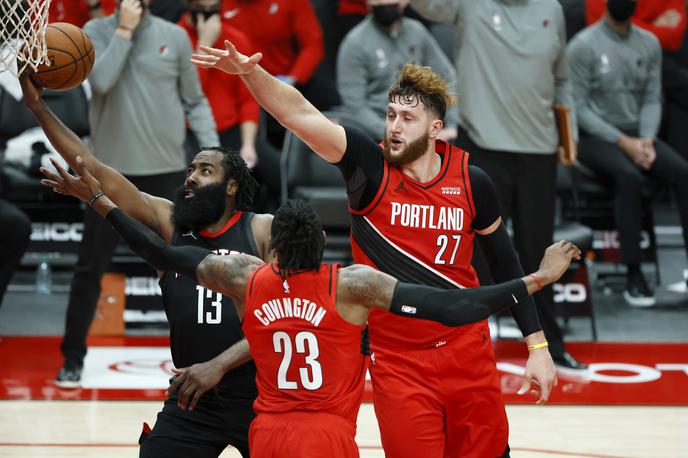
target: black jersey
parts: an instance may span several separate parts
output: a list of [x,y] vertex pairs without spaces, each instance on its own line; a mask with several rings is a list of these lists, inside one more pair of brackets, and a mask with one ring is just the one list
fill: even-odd
[[[171,354],[175,367],[185,367],[210,360],[244,337],[241,327],[242,323],[231,298],[207,289],[197,284],[191,279],[169,271],[164,273],[160,281],[165,311],[170,327]],[[259,256],[251,227],[251,220],[255,214],[248,212],[237,212],[222,229],[215,233],[209,233],[203,230],[184,233],[174,232],[171,245],[193,245],[209,249],[220,256],[236,252]],[[225,374],[223,380],[255,370],[255,366],[252,361]]]

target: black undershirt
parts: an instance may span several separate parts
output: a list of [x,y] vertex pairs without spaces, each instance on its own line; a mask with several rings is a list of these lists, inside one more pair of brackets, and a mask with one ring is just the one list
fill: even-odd
[[[381,148],[376,142],[356,128],[345,128],[347,144],[346,150],[341,160],[335,164],[340,170],[346,182],[349,204],[353,210],[361,210],[367,207],[374,199],[381,185],[384,173],[384,160]],[[502,282],[522,277],[524,273],[510,239],[503,225],[487,237],[475,234],[487,258],[495,282]],[[469,165],[468,172],[476,214],[470,224],[474,231],[481,231],[492,225],[501,215],[498,195],[491,179],[483,170],[475,166]],[[526,297],[510,310],[524,336],[528,335],[541,329],[532,297]]]

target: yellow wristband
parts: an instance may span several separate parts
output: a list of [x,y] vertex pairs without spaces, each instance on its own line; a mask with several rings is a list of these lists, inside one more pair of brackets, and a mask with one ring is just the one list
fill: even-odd
[[529,351],[538,349],[548,347],[548,343],[549,342],[545,341],[544,342],[532,345],[528,345],[527,348]]

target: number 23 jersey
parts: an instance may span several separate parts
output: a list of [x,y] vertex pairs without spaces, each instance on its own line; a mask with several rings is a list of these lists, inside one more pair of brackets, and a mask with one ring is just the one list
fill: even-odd
[[296,411],[326,412],[343,417],[354,425],[362,399],[366,366],[364,357],[360,351],[361,334],[364,328],[345,321],[336,310],[337,265],[321,265],[319,269],[292,273],[283,280],[275,264],[264,264],[253,271],[247,287],[243,329],[248,340],[257,369],[258,396],[253,408],[257,414]]

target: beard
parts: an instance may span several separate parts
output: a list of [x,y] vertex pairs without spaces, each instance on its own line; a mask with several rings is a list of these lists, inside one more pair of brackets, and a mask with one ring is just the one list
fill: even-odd
[[386,132],[383,150],[383,154],[385,159],[391,166],[400,167],[409,163],[413,162],[422,156],[426,151],[428,147],[429,137],[427,131],[424,135],[412,141],[401,151],[393,155],[390,146],[391,145],[390,138]]
[[[172,222],[180,231],[198,231],[218,221],[222,216],[225,210],[226,204],[226,183],[215,183],[199,187],[184,185],[175,190],[175,196],[174,205],[172,211]],[[193,196],[186,198],[185,193],[188,189],[194,192]]]

